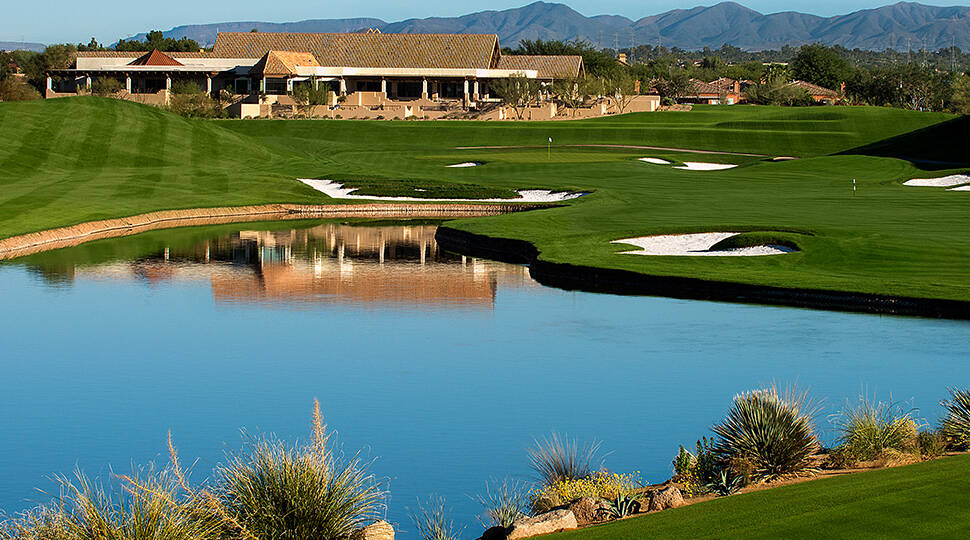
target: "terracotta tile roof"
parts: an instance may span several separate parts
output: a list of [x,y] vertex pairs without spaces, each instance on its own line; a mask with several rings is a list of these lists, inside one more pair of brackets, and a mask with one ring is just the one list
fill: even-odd
[[289,76],[296,75],[296,66],[319,66],[313,54],[303,52],[283,51],[268,51],[248,72],[252,75],[275,77],[273,76]]
[[183,66],[182,63],[163,53],[156,49],[143,55],[129,63],[128,65],[137,66]]
[[497,68],[502,69],[512,69],[537,70],[539,79],[571,79],[579,76],[583,66],[581,56],[565,56],[505,55],[500,58]]
[[735,80],[723,77],[710,82],[706,82],[698,79],[690,79],[691,87],[689,91],[689,95],[684,97],[703,95],[719,95],[723,93],[734,93],[734,88]]
[[839,95],[836,91],[813,84],[805,81],[795,80],[788,83],[788,86],[798,87],[806,90],[810,95],[815,96],[837,97]]
[[295,51],[312,53],[320,65],[330,67],[386,68],[472,68],[483,69],[492,68],[497,59],[498,39],[495,34],[391,34],[369,33],[223,33],[218,34],[213,50],[213,56],[236,58],[260,58],[270,51]]

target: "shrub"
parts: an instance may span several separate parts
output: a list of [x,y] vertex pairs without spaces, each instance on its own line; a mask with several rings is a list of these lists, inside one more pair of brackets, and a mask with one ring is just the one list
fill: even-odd
[[728,496],[738,492],[742,488],[744,487],[743,478],[739,476],[733,476],[727,468],[719,472],[718,478],[714,481],[709,483],[705,486],[709,492],[713,493],[719,496]]
[[454,524],[445,508],[444,498],[431,496],[426,506],[419,501],[417,512],[409,514],[419,536],[425,540],[458,540],[460,531],[456,530]]
[[571,440],[554,432],[550,437],[540,441],[536,439],[534,448],[528,449],[530,464],[541,482],[548,486],[561,482],[586,478],[592,476],[594,472],[592,463],[597,457],[599,451],[600,443],[595,441],[584,446],[580,447],[575,439]]
[[504,479],[501,483],[491,482],[486,484],[485,494],[477,497],[489,519],[489,523],[482,523],[487,526],[499,526],[507,528],[511,526],[513,522],[527,515],[530,507],[530,501],[529,494],[520,483]]
[[0,82],[0,101],[23,101],[41,99],[41,94],[32,86],[18,77],[9,76]]
[[589,477],[570,480],[562,480],[534,490],[529,494],[533,512],[540,513],[556,506],[569,503],[583,497],[597,498],[611,500],[623,493],[630,493],[643,485],[638,473],[631,474],[597,473]]
[[178,95],[197,95],[203,93],[200,85],[194,81],[182,80],[175,80],[171,86],[171,93]]
[[941,432],[948,445],[957,449],[967,449],[970,445],[970,389],[964,390],[949,388],[950,398],[941,403],[947,411],[941,423]]
[[696,453],[691,453],[681,446],[678,455],[673,459],[674,471],[683,487],[684,496],[692,497],[703,493],[706,489],[706,485],[714,481],[723,468],[725,462],[713,451],[713,441],[702,436],[702,440],[697,440]]
[[946,452],[946,439],[940,431],[936,430],[931,431],[924,431],[920,432],[917,440],[918,444],[918,448],[921,455],[926,458],[933,458],[941,456]]
[[912,416],[912,411],[905,411],[896,404],[879,402],[862,397],[857,405],[844,408],[835,421],[839,436],[839,443],[847,455],[859,460],[867,460],[876,459],[885,449],[892,449],[903,452],[911,452],[917,448],[918,427]]
[[174,94],[169,97],[168,110],[176,114],[187,117],[200,118],[218,118],[225,117],[229,114],[221,105],[219,101],[211,98],[204,94],[200,93],[193,94],[189,93],[183,94]]
[[780,396],[775,386],[767,389],[743,393],[736,396],[726,419],[712,428],[718,437],[714,453],[724,460],[743,458],[750,460],[754,467],[753,479],[763,481],[768,481],[813,471],[810,458],[819,448],[818,438],[815,433],[813,417],[816,409],[807,403],[807,393],[799,394],[793,389]]
[[102,97],[111,96],[121,91],[123,87],[121,83],[118,79],[111,77],[98,77],[92,84],[92,94]]
[[303,447],[289,447],[278,441],[263,438],[251,441],[242,453],[230,456],[229,463],[217,468],[215,491],[222,506],[228,515],[257,538],[342,538],[376,517],[384,495],[358,455],[345,459],[338,454],[323,422],[317,405],[314,416],[314,431],[312,443]]

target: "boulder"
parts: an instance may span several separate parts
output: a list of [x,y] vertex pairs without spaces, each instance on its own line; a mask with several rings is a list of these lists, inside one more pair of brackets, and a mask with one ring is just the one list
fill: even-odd
[[608,518],[608,504],[602,499],[587,497],[583,497],[574,501],[568,506],[568,510],[572,511],[579,526],[584,526],[595,522],[602,521]]
[[679,489],[674,486],[669,486],[661,490],[653,492],[650,499],[649,510],[654,511],[663,510],[669,508],[675,508],[683,505],[684,501],[683,497]]
[[507,540],[508,536],[508,528],[499,526],[494,526],[484,531],[479,540]]
[[509,533],[508,540],[516,540],[524,538],[566,530],[578,528],[577,521],[572,511],[566,509],[561,510],[555,510],[538,516],[527,518],[523,518],[514,522]]
[[387,521],[379,520],[374,523],[365,527],[358,529],[351,534],[351,540],[394,540],[395,533],[392,526]]

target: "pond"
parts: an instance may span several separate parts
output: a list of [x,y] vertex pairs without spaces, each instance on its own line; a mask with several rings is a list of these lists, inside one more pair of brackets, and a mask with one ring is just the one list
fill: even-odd
[[71,474],[76,466],[97,477],[130,471],[132,464],[166,461],[166,434],[171,431],[182,458],[195,464],[193,479],[202,480],[229,450],[241,447],[241,431],[273,433],[291,442],[308,437],[314,397],[348,453],[362,449],[390,491],[387,518],[414,538],[406,509],[432,494],[443,496],[467,538],[479,535],[477,495],[490,478],[531,478],[525,451],[535,439],[557,431],[584,441],[599,440],[607,453],[605,465],[615,472],[639,471],[644,480],[659,483],[671,475],[670,461],[680,444],[690,445],[722,417],[735,393],[773,383],[796,385],[825,400],[819,423],[829,441],[833,435],[826,417],[863,392],[918,408],[922,419],[935,423],[948,386],[970,384],[970,326],[967,322],[852,314],[787,308],[570,292],[540,286],[530,279],[527,268],[448,254],[434,244],[434,223],[314,222],[230,225],[154,232],[31,256],[0,266],[0,318],[3,330],[0,413],[0,509],[12,514],[46,498],[37,488],[56,493],[52,474]]

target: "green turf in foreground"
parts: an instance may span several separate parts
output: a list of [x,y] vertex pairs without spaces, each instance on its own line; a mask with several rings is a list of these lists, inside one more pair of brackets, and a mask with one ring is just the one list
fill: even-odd
[[658,538],[967,538],[970,531],[970,455],[961,455],[913,465],[823,479],[751,493],[737,495],[576,531],[549,536],[550,540],[612,540]]

